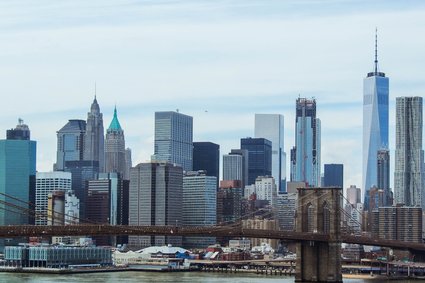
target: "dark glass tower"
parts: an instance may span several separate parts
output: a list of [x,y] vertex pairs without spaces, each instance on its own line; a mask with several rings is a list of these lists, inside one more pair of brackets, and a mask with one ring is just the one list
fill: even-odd
[[325,187],[337,187],[344,188],[343,183],[343,164],[325,164],[324,167],[324,184],[321,184]]
[[215,176],[219,181],[219,145],[211,142],[193,142],[193,171],[205,170],[207,176]]
[[271,176],[272,170],[272,144],[269,140],[262,138],[241,138],[241,149],[244,149],[248,151],[248,184],[244,185],[249,185],[254,184],[257,177],[260,176]]

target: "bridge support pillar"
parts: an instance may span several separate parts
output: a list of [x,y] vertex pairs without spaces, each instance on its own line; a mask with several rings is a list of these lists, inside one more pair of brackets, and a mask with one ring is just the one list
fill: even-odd
[[341,249],[340,226],[341,216],[340,211],[342,200],[342,188],[300,188],[298,198],[298,206],[296,218],[296,232],[328,234],[329,238],[329,242],[309,241],[304,241],[297,243],[297,256],[296,273],[295,282],[342,282],[341,265]]

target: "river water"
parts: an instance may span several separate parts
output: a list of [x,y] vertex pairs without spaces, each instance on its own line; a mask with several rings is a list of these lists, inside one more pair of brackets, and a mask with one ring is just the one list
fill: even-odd
[[[75,283],[89,282],[94,283],[104,283],[102,282],[115,283],[121,282],[128,283],[141,283],[148,282],[151,283],[170,282],[196,283],[194,282],[211,283],[221,283],[225,282],[240,283],[244,282],[251,283],[257,282],[272,283],[294,283],[294,277],[276,276],[271,275],[241,274],[194,272],[159,273],[159,272],[129,272],[117,272],[101,273],[79,274],[58,275],[44,274],[34,274],[0,273],[0,283],[19,283],[23,282],[28,283]],[[362,283],[366,282],[370,283],[387,282],[394,283],[395,281],[366,280],[352,279],[347,279],[343,282],[352,283]],[[413,281],[406,280],[397,282],[425,283],[425,281]]]

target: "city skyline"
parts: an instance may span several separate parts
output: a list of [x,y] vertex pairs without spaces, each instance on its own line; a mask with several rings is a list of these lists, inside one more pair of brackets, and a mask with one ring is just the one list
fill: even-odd
[[[125,5],[117,1],[93,2],[89,8],[81,1],[71,7],[62,3],[43,5],[28,4],[23,7],[6,2],[2,3],[0,26],[6,27],[6,32],[0,38],[4,58],[2,68],[4,74],[1,89],[5,105],[1,115],[0,126],[4,131],[14,125],[20,116],[31,129],[32,139],[38,142],[37,171],[50,171],[55,160],[56,131],[66,124],[69,119],[86,119],[87,108],[94,97],[94,84],[97,80],[97,97],[106,121],[111,121],[115,102],[120,110],[120,120],[126,130],[127,145],[133,150],[133,165],[149,160],[153,152],[154,111],[178,110],[194,118],[194,141],[211,141],[220,145],[222,155],[237,147],[241,137],[254,136],[254,113],[275,113],[285,115],[285,153],[294,145],[294,103],[299,94],[304,97],[315,97],[318,104],[318,115],[322,121],[322,163],[343,163],[346,171],[344,182],[347,188],[351,183],[361,187],[361,140],[362,82],[365,73],[373,70],[374,30],[378,26],[380,53],[380,66],[391,77],[390,106],[390,151],[394,157],[395,121],[395,97],[409,95],[422,95],[423,83],[421,76],[422,60],[421,51],[425,45],[425,40],[417,36],[425,25],[421,15],[425,7],[418,1],[403,3],[381,1],[382,5],[363,2],[361,11],[354,7],[354,1],[345,1],[346,7],[335,1],[300,2],[254,1],[204,2],[180,1]],[[156,21],[159,16],[167,16],[167,21]],[[20,97],[26,103],[16,103],[16,97]],[[406,43],[400,53],[400,42]],[[358,119],[342,119],[347,115]]]

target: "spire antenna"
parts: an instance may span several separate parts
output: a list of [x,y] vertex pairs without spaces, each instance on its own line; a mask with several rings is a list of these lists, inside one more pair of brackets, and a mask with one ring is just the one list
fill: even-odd
[[96,80],[95,83],[95,98],[96,100],[97,91]]
[[377,29],[376,27],[375,34],[375,62],[374,60],[375,66],[375,74],[377,74],[378,70],[378,64],[377,49]]

